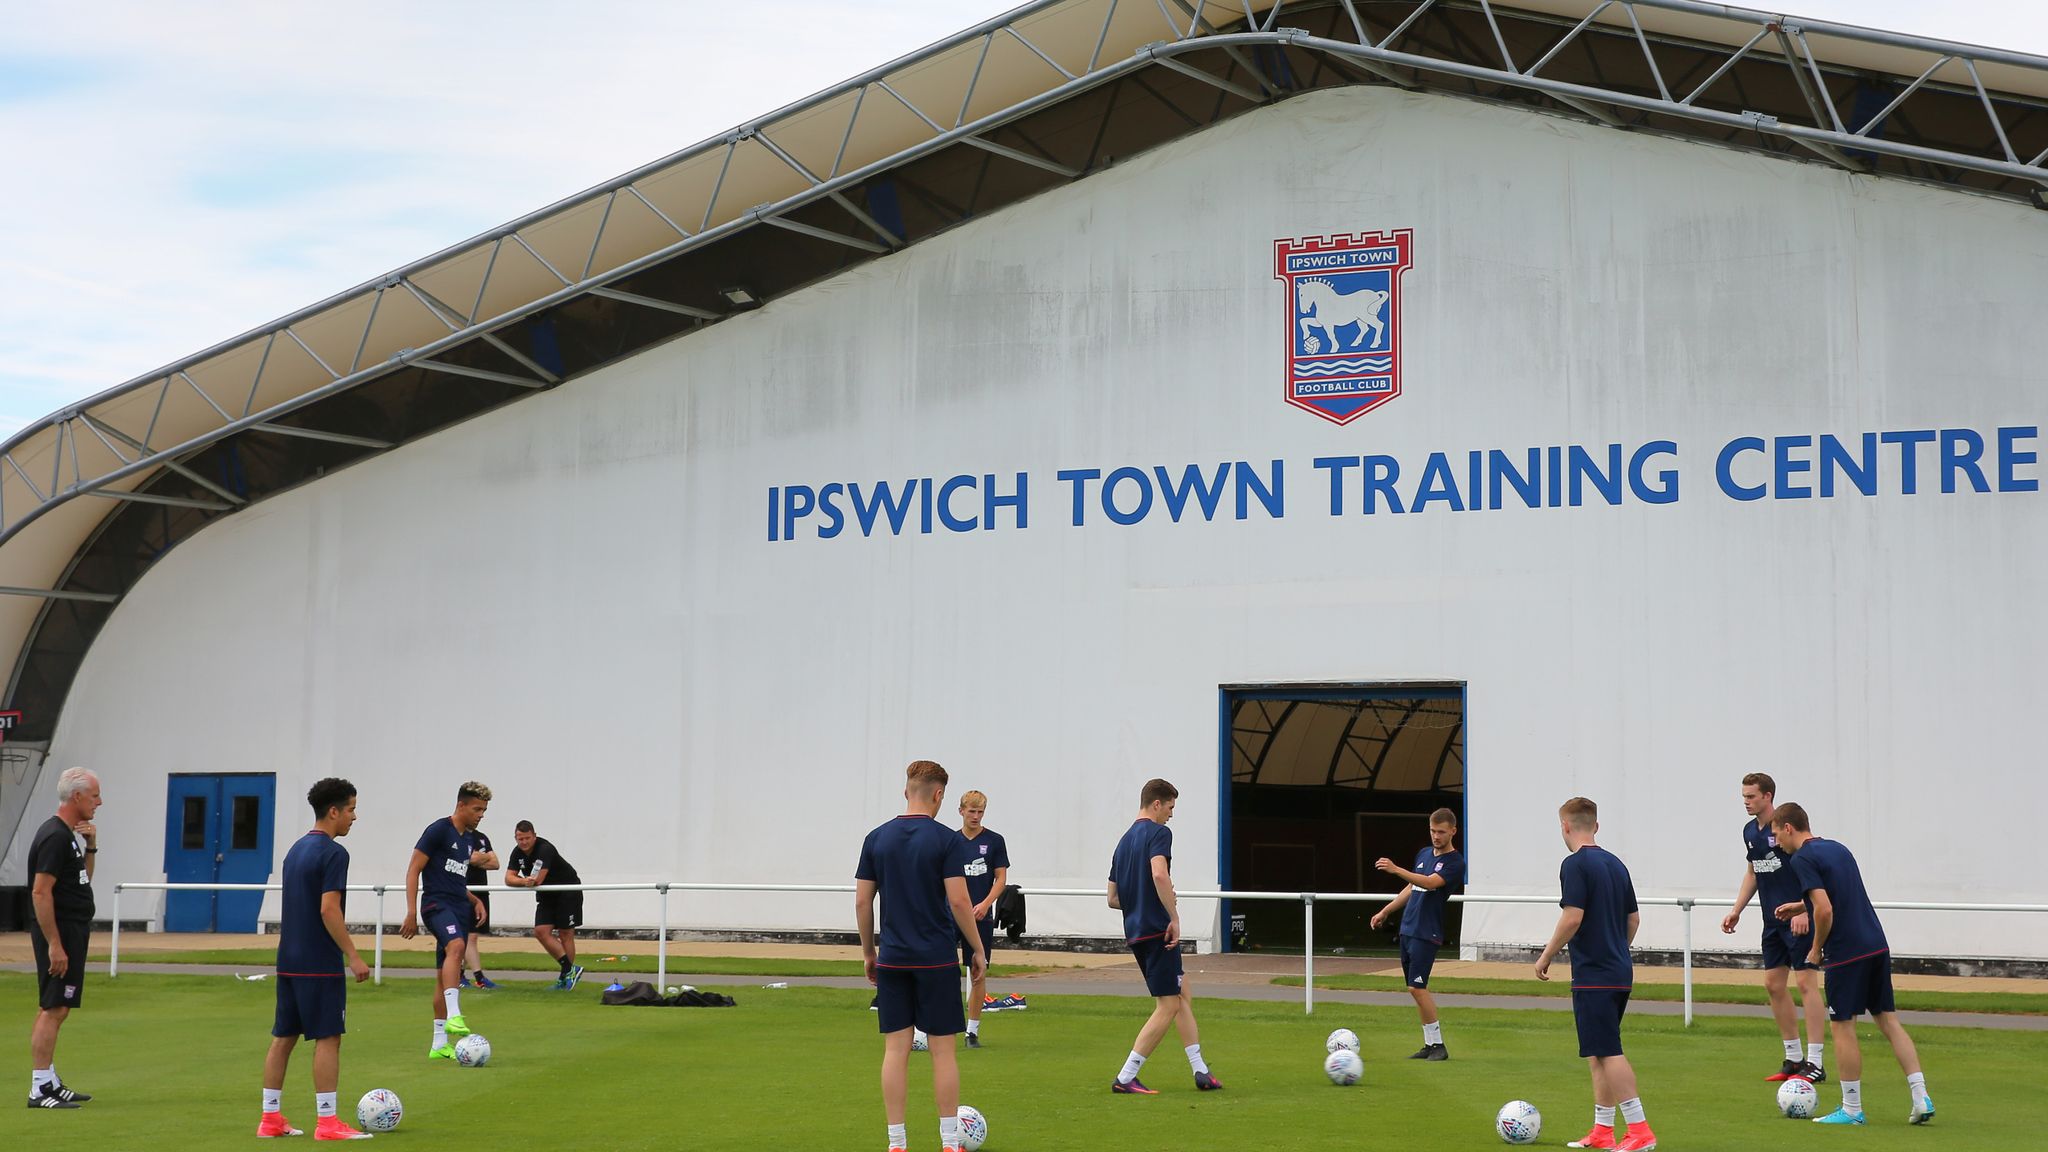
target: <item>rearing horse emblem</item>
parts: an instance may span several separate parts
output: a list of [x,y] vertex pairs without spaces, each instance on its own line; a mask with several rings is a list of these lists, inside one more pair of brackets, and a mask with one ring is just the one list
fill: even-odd
[[1287,286],[1287,402],[1336,423],[1346,424],[1400,394],[1400,281],[1412,261],[1412,230],[1368,233],[1275,241],[1276,277]]

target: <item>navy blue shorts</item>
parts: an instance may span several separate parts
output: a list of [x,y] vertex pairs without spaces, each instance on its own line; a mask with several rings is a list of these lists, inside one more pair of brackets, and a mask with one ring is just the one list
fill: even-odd
[[1440,945],[1422,938],[1403,935],[1398,938],[1404,983],[1412,988],[1427,989],[1428,982]]
[[300,1036],[312,1040],[341,1036],[345,1031],[344,1023],[347,980],[339,976],[331,977],[278,975],[277,980],[276,1010],[272,1034],[277,1037]]
[[[977,921],[984,957],[992,962],[993,950],[996,933],[993,918]],[[972,950],[963,937],[958,939],[962,968],[970,968]]]
[[936,967],[900,968],[878,966],[876,970],[876,1003],[879,1031],[885,1035],[915,1026],[930,1035],[952,1035],[964,1031],[966,1020],[961,998],[959,972],[952,964]]
[[1129,948],[1136,959],[1149,993],[1155,997],[1178,996],[1183,992],[1183,966],[1181,954],[1177,946],[1168,947],[1162,934],[1129,942]]
[[422,905],[421,922],[432,935],[436,944],[436,968],[441,966],[450,947],[454,945],[465,945],[468,935],[474,931],[474,910],[467,903],[458,911],[436,902]]
[[1764,925],[1762,936],[1763,968],[1768,969],[1788,967],[1796,971],[1815,969],[1819,966],[1808,962],[1812,942],[1811,935],[1794,935],[1786,923],[1769,918]]
[[1889,952],[1885,951],[1826,968],[1824,972],[1825,995],[1831,1021],[1852,1021],[1865,1012],[1873,1014],[1892,1013],[1895,1009]]
[[1630,989],[1574,989],[1572,993],[1573,1010],[1580,1046],[1580,1057],[1610,1057],[1623,1055],[1620,1027],[1631,993]]

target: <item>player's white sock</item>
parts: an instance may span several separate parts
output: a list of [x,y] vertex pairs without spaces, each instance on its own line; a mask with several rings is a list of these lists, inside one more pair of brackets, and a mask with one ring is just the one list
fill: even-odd
[[459,989],[449,988],[442,993],[448,1016],[452,1017],[461,1015],[459,1004]]
[[1622,1101],[1619,1106],[1622,1117],[1629,1126],[1646,1123],[1645,1114],[1641,1099],[1637,1097]]
[[1192,1071],[1196,1074],[1207,1074],[1209,1070],[1202,1056],[1199,1044],[1187,1045],[1184,1049]]
[[433,1037],[431,1050],[446,1047],[448,1043],[444,1021],[436,1019],[433,1025]]
[[979,1019],[969,1019],[966,1024],[966,1030],[968,1035],[978,1035],[979,1028],[981,1023]]
[[1842,1108],[1852,1113],[1859,1113],[1863,1111],[1861,1099],[1861,1087],[1860,1080],[1856,1081],[1843,1080],[1841,1084],[1842,1092]]
[[45,1084],[54,1087],[57,1081],[53,1069],[37,1069],[32,1071],[32,1083],[30,1097],[34,1098],[43,1094]]
[[1782,1042],[1784,1047],[1785,1059],[1792,1062],[1799,1062],[1801,1058],[1800,1051],[1800,1042],[1796,1039],[1787,1039]]
[[1911,1095],[1916,1104],[1923,1104],[1927,1099],[1928,1094],[1926,1089],[1924,1073],[1912,1073],[1907,1076],[1907,1081]]
[[1117,1078],[1118,1082],[1127,1084],[1136,1079],[1147,1057],[1134,1050],[1130,1053]]
[[281,1112],[282,1089],[272,1089],[264,1088],[263,1093],[263,1105],[262,1109],[265,1114]]
[[1426,1045],[1442,1045],[1442,1033],[1440,1021],[1422,1025],[1423,1036]]
[[1806,1047],[1805,1061],[1817,1068],[1823,1068],[1824,1044],[1820,1043],[1808,1043]]
[[900,1123],[888,1125],[888,1143],[890,1149],[907,1149],[907,1125]]
[[1601,1127],[1612,1128],[1616,1117],[1616,1110],[1614,1106],[1595,1105],[1595,1127]]
[[324,1093],[316,1093],[316,1115],[321,1118],[330,1118],[337,1115],[337,1092],[326,1092]]
[[940,1117],[941,1149],[953,1149],[960,1147],[958,1114]]

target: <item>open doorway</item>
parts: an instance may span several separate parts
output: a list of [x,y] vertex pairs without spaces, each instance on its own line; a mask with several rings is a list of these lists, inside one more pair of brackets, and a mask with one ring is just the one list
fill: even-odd
[[[1222,690],[1224,799],[1219,878],[1226,890],[1398,893],[1401,881],[1373,869],[1382,855],[1407,866],[1428,842],[1428,814],[1441,807],[1459,813],[1459,848],[1471,856],[1464,835],[1465,691],[1459,684],[1363,684],[1347,685],[1226,687]],[[1299,952],[1305,939],[1301,905],[1274,901],[1239,901],[1225,909],[1226,948]],[[1368,920],[1379,904],[1327,901],[1315,907],[1316,951],[1368,952],[1395,949],[1394,932],[1370,930]],[[1458,941],[1462,906],[1452,903],[1446,914],[1446,944]]]

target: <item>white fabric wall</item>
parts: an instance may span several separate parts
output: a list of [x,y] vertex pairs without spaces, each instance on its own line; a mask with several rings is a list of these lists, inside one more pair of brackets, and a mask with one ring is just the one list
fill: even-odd
[[[2024,207],[1460,101],[1362,89],[1311,95],[1237,120],[225,520],[169,555],[122,604],[82,667],[53,754],[106,774],[101,883],[160,876],[163,772],[276,770],[282,799],[335,772],[362,787],[355,878],[399,880],[411,841],[470,776],[498,789],[487,831],[532,817],[591,880],[848,881],[864,831],[897,810],[902,764],[930,756],[985,792],[1025,886],[1096,885],[1147,776],[1180,784],[1176,874],[1188,889],[1212,885],[1217,861],[1218,685],[1270,681],[1437,680],[1469,683],[1468,839],[1476,892],[1554,892],[1559,801],[1590,794],[1642,894],[1727,896],[1740,875],[1738,776],[1762,768],[1858,854],[1880,899],[2029,900],[2048,854],[2031,824],[2045,797],[2027,717],[2042,693],[2044,496],[2031,492],[1732,502],[1714,488],[1713,451],[1728,438],[2040,423],[2039,286],[2048,280],[2048,230]],[[1283,404],[1275,238],[1413,227],[1417,266],[1405,278],[1406,394],[1346,428]],[[1317,455],[1394,453],[1412,476],[1429,451],[1678,440],[1685,474],[1678,504],[1331,517]],[[1032,526],[967,534],[765,539],[769,486],[1030,471]],[[1070,527],[1058,468],[1286,460],[1287,517]],[[1897,912],[1885,918],[1901,953],[2048,956],[2048,922]],[[677,924],[850,927],[845,897],[729,897],[680,900]],[[1467,941],[1541,941],[1554,913],[1529,907],[1469,911]],[[1115,933],[1106,908],[1039,901],[1033,931]],[[651,922],[647,900],[601,898],[592,923]],[[1652,912],[1642,942],[1675,947],[1677,914]],[[280,854],[301,819],[289,805],[278,823]]]

